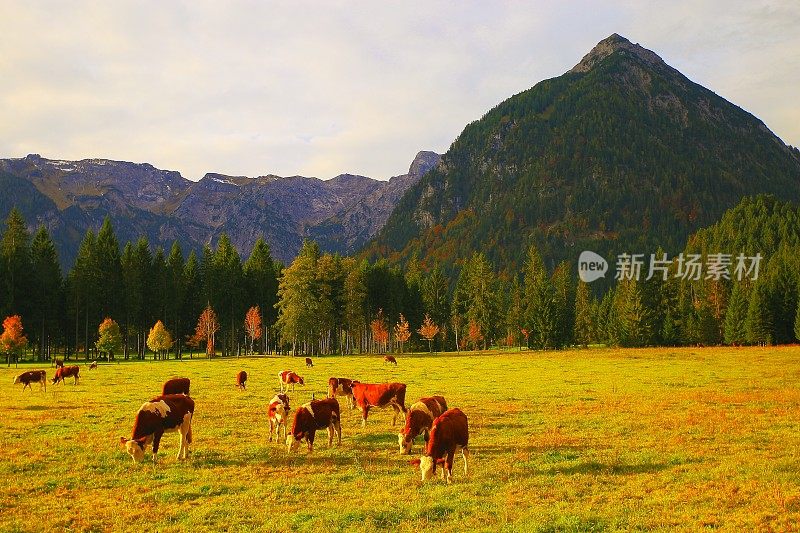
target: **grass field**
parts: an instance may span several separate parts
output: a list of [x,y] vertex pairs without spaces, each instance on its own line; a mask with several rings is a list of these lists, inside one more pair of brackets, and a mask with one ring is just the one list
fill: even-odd
[[[398,367],[386,366],[378,356],[315,358],[315,368],[306,370],[301,359],[283,358],[109,364],[92,371],[82,367],[82,381],[21,393],[21,385],[12,386],[12,376],[25,369],[0,369],[0,530],[251,531],[588,531],[649,529],[794,530],[800,523],[800,347],[768,348],[642,349],[398,356]],[[470,417],[470,476],[464,477],[461,457],[457,455],[452,486],[437,480],[422,485],[418,474],[399,453],[389,410],[374,410],[364,430],[357,412],[343,409],[343,446],[328,449],[326,432],[319,433],[314,453],[289,455],[283,445],[267,442],[266,404],[278,389],[277,372],[288,367],[297,370],[307,381],[290,396],[293,409],[315,396],[324,397],[328,376],[341,376],[376,382],[397,381],[408,383],[408,405],[423,395],[440,394]],[[135,412],[171,376],[190,376],[196,408],[192,454],[186,462],[176,461],[178,434],[165,434],[158,464],[136,464],[119,448],[119,436],[129,437]],[[250,374],[247,392],[234,389],[234,374],[241,368]]]

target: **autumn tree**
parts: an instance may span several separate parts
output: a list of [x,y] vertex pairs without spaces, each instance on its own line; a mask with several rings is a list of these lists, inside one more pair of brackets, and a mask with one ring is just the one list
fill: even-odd
[[481,331],[480,324],[474,319],[469,321],[467,334],[466,339],[473,347],[473,349],[480,350],[480,343],[483,341],[484,337]]
[[372,334],[374,343],[378,346],[378,351],[385,352],[387,348],[389,337],[389,332],[386,326],[385,319],[383,315],[383,310],[379,309],[376,318],[370,323],[370,327]]
[[15,361],[24,350],[27,345],[28,340],[24,334],[22,322],[20,315],[13,315],[5,318],[3,322],[3,332],[0,336],[0,349],[7,354],[7,365],[10,367],[11,355],[15,355]]
[[98,352],[107,354],[109,360],[113,359],[114,352],[118,350],[122,345],[122,338],[120,328],[117,322],[107,316],[99,326],[98,331],[99,337],[95,344]]
[[190,340],[192,345],[199,347],[201,342],[205,341],[206,345],[206,354],[208,358],[212,357],[215,351],[215,336],[220,328],[217,316],[212,307],[209,304],[201,314],[198,320],[194,336]]
[[403,347],[405,342],[409,340],[411,333],[409,329],[409,324],[401,312],[398,321],[394,328],[394,335],[396,340],[400,345],[400,353],[403,353]]
[[439,332],[440,329],[438,325],[434,323],[428,314],[426,314],[423,323],[418,331],[421,336],[429,342],[429,351],[433,352],[432,351],[432,342],[433,340]]
[[157,354],[159,358],[163,357],[164,353],[170,349],[174,343],[171,335],[164,325],[162,321],[158,320],[155,324],[149,331],[147,339],[147,345],[150,350]]
[[250,354],[254,353],[254,342],[262,337],[262,319],[259,306],[256,305],[249,308],[246,314],[244,324],[245,331],[247,336],[250,340]]

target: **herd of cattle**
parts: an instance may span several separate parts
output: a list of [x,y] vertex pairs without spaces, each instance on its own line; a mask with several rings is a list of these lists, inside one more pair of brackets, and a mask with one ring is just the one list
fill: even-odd
[[[419,467],[424,481],[432,477],[440,466],[442,478],[450,484],[455,453],[460,451],[464,460],[464,471],[467,475],[468,443],[468,419],[459,408],[449,408],[443,396],[422,397],[407,409],[405,405],[406,383],[369,384],[347,378],[331,377],[328,381],[328,394],[326,399],[314,399],[296,409],[289,430],[290,402],[288,392],[296,385],[304,385],[304,379],[292,370],[279,372],[280,392],[271,399],[267,408],[270,443],[274,435],[278,441],[281,427],[288,451],[295,451],[304,439],[307,443],[308,453],[312,452],[316,431],[326,429],[328,433],[328,445],[332,446],[335,435],[341,445],[341,418],[338,397],[346,397],[350,409],[360,409],[363,428],[371,408],[393,408],[392,426],[401,412],[405,419],[405,426],[397,436],[401,453],[410,454],[415,438],[422,434],[425,444],[422,456],[409,462]],[[131,438],[120,437],[120,443],[136,463],[142,461],[148,446],[152,445],[152,458],[156,461],[162,435],[166,432],[178,432],[180,436],[178,460],[188,457],[192,436],[191,426],[195,403],[190,396],[190,380],[186,378],[173,378],[164,383],[160,395],[143,404],[136,414]],[[23,383],[23,391],[33,383],[38,383],[46,389],[46,370],[36,370],[22,373],[14,379],[14,384]],[[51,383],[56,384],[71,375],[78,384],[79,366],[64,367],[61,362]],[[236,373],[236,387],[245,391],[248,376],[244,370]],[[311,359],[306,357],[306,367],[314,367]],[[396,364],[394,357],[388,356],[383,360]],[[89,368],[98,367],[95,361]]]

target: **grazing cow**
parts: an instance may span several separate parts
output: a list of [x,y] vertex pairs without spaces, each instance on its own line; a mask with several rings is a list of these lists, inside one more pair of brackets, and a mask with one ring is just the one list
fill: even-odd
[[393,356],[389,355],[385,355],[383,359],[383,360],[385,364],[389,363],[393,363],[396,367],[397,363],[396,358]]
[[395,410],[392,425],[395,425],[397,416],[401,412],[405,415],[406,409],[404,404],[406,389],[406,384],[400,383],[369,384],[353,381],[351,387],[355,401],[358,406],[362,411],[362,427],[365,426],[370,407],[377,407],[382,408],[391,407]]
[[162,395],[183,394],[190,395],[190,378],[172,378],[165,382],[162,387]]
[[62,359],[55,359],[54,361],[56,369],[64,366],[64,363]]
[[279,391],[284,392],[284,384],[286,387],[287,392],[290,384],[293,392],[295,384],[305,385],[303,378],[294,372],[289,370],[284,370],[278,374],[279,379],[281,387]]
[[95,360],[89,365],[89,369],[97,369],[98,365],[97,361]]
[[289,397],[285,394],[281,393],[274,396],[270,402],[268,409],[268,417],[270,426],[269,435],[269,441],[272,442],[273,427],[276,440],[278,440],[280,427],[283,426],[284,435],[283,436],[286,441],[287,433],[287,420],[290,413]]
[[246,389],[247,376],[247,372],[243,370],[236,373],[236,387],[242,390]]
[[194,400],[184,394],[160,395],[143,404],[137,413],[132,432],[132,439],[120,438],[120,442],[136,463],[143,460],[147,446],[152,443],[153,451],[153,462],[156,462],[160,441],[163,433],[176,431],[180,433],[180,444],[177,456],[178,460],[187,457],[192,439],[191,423],[195,406]]
[[464,459],[464,471],[466,476],[468,472],[467,459],[469,455],[468,444],[468,421],[466,416],[458,407],[448,410],[434,421],[424,454],[421,458],[410,461],[411,465],[418,465],[421,471],[423,481],[430,479],[435,473],[437,465],[442,466],[442,477],[448,483],[452,483],[452,469],[455,453],[460,450]]
[[26,387],[30,387],[32,391],[31,383],[39,383],[40,387],[40,391],[43,387],[46,392],[46,370],[36,370],[34,371],[27,371],[15,377],[13,383],[15,385],[19,383],[23,383],[23,393]]
[[443,396],[434,396],[432,397],[424,397],[410,407],[406,415],[406,421],[405,426],[402,432],[398,434],[398,441],[402,454],[410,454],[414,439],[422,433],[427,442],[429,431],[435,419],[445,412],[448,409],[446,401]]
[[71,376],[74,377],[74,384],[77,385],[79,378],[79,366],[75,366],[63,367],[64,366],[57,368],[55,375],[52,381],[53,384],[56,384],[60,382],[64,382],[64,379]]
[[316,430],[327,428],[329,439],[329,448],[333,444],[334,433],[338,433],[338,444],[341,445],[340,407],[336,398],[328,398],[320,400],[314,400],[300,407],[296,410],[291,431],[286,440],[287,448],[289,452],[296,450],[304,438],[308,442],[308,453],[313,452],[313,444]]
[[328,381],[328,397],[344,396],[348,398],[348,403],[351,409],[355,409],[356,405],[351,386],[353,381],[346,378],[341,378],[331,377]]
[[305,360],[306,366],[307,368],[312,367],[313,367],[313,362],[311,358],[306,357]]

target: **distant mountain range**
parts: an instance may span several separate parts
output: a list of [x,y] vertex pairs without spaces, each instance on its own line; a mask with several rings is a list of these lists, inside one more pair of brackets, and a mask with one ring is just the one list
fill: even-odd
[[151,244],[166,247],[177,239],[187,252],[213,242],[225,231],[242,254],[247,255],[258,236],[263,235],[276,258],[288,263],[296,254],[305,238],[314,238],[327,250],[350,253],[360,248],[383,225],[403,193],[439,162],[440,155],[424,151],[415,156],[408,173],[383,181],[344,173],[329,180],[296,176],[284,178],[272,175],[250,178],[209,173],[197,182],[187,180],[177,172],[157,169],[151,165],[99,159],[75,161],[52,160],[33,155],[17,159],[0,159],[0,217],[5,218],[13,206],[19,207],[32,229],[41,224],[45,224],[54,236],[63,265],[72,265],[80,241],[88,228],[98,229],[106,216],[111,217],[119,240],[123,242],[147,236]]
[[733,207],[745,196],[768,192],[783,200],[800,201],[800,151],[785,144],[756,117],[692,81],[664,62],[657,54],[616,34],[602,41],[570,71],[507,99],[467,126],[445,154],[438,166],[408,190],[387,222],[367,248],[368,257],[389,257],[401,263],[417,254],[424,268],[436,260],[451,270],[475,251],[484,251],[497,267],[509,274],[519,272],[527,246],[537,244],[550,268],[561,259],[576,260],[581,250],[590,249],[602,254],[629,253],[654,253],[659,245],[669,252],[681,250],[689,233],[716,222],[726,209]]

